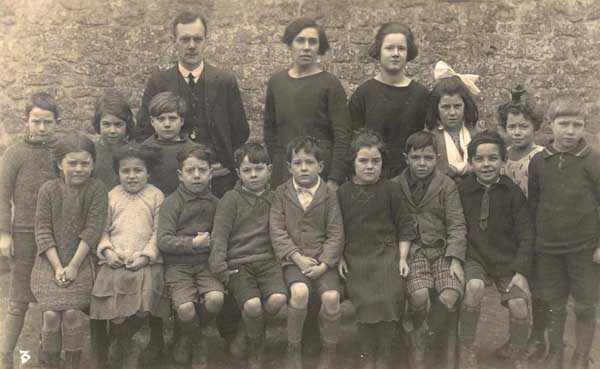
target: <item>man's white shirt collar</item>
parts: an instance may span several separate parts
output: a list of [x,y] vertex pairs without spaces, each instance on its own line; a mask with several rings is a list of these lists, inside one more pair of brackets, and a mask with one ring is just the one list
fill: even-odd
[[201,75],[203,71],[204,67],[204,62],[202,61],[199,66],[195,69],[191,71],[187,70],[181,63],[178,63],[178,69],[180,73],[184,78],[188,83],[188,76],[191,72],[194,78],[194,82],[197,82]]

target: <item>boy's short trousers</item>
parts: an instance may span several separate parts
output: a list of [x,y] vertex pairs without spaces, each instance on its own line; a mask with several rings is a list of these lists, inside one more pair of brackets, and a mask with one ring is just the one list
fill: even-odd
[[438,294],[447,289],[451,289],[457,291],[462,298],[464,288],[463,284],[455,277],[450,273],[451,258],[445,257],[445,249],[441,248],[421,248],[416,251],[409,263],[409,272],[407,280],[407,290],[410,295],[418,290],[425,288],[430,289],[435,288]]
[[485,285],[489,287],[493,283],[496,287],[501,296],[500,295],[501,304],[506,307],[508,306],[508,302],[509,300],[521,298],[528,302],[529,302],[529,298],[527,294],[517,286],[513,285],[508,293],[506,290],[511,281],[513,276],[496,277],[489,275],[478,261],[471,259],[467,259],[464,269],[465,269],[465,279],[467,283],[471,280],[476,279],[484,281]]
[[320,297],[324,292],[332,290],[338,291],[341,297],[343,295],[344,289],[339,275],[336,269],[328,268],[326,272],[317,279],[315,280],[309,278],[303,274],[297,265],[293,264],[294,265],[285,265],[283,268],[284,279],[287,287],[289,288],[293,283],[300,282],[305,283],[309,289],[309,294],[312,294],[315,289]]
[[227,288],[233,295],[241,310],[245,302],[253,298],[260,298],[264,301],[270,296],[275,293],[279,293],[288,296],[287,289],[284,283],[281,262],[272,259],[247,263],[233,268],[239,271],[230,275],[230,279]]
[[569,295],[573,297],[576,314],[592,314],[595,310],[599,295],[598,283],[600,279],[600,265],[593,263],[593,255],[595,250],[596,240],[589,248],[579,252],[560,254],[541,254],[536,255],[538,263],[538,277],[543,300],[549,308],[562,309],[566,306]]
[[198,303],[201,296],[208,292],[215,291],[224,292],[223,284],[217,280],[209,270],[208,262],[194,265],[176,264],[165,264],[165,282],[169,289],[171,299],[174,309],[184,303],[191,302]]
[[13,240],[14,256],[11,261],[12,265],[11,269],[10,278],[9,301],[24,303],[36,302],[31,290],[31,274],[35,261],[37,253],[37,246],[35,240],[35,234],[27,232],[16,232],[12,234]]

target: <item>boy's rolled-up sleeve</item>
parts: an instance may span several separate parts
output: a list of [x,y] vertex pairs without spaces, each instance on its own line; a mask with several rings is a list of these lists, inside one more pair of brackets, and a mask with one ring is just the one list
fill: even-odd
[[322,246],[323,251],[318,258],[319,261],[325,263],[329,268],[333,268],[339,263],[344,246],[344,230],[343,221],[337,195],[330,192],[327,202],[328,210],[328,214],[326,226],[326,238]]

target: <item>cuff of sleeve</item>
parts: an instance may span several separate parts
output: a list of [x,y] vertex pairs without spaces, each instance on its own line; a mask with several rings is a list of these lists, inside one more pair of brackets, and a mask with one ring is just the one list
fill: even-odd
[[190,252],[195,252],[193,242],[193,237],[186,237],[183,244],[185,249]]
[[295,252],[299,252],[299,249],[295,248],[285,254],[283,258],[283,260],[285,260],[293,263],[293,259],[292,261],[291,257]]
[[96,253],[99,258],[103,259],[105,258],[103,254],[103,253],[106,249],[110,249],[113,250],[113,246],[111,244],[105,243],[107,244],[99,244],[97,248],[97,252]]

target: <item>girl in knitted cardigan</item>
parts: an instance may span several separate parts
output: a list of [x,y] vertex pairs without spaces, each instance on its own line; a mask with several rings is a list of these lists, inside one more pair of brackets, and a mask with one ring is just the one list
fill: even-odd
[[132,336],[140,327],[148,315],[164,318],[168,318],[168,301],[162,298],[163,286],[163,272],[162,259],[156,243],[156,237],[159,209],[164,199],[163,193],[156,187],[148,183],[149,170],[159,162],[158,153],[155,148],[141,145],[126,145],[116,151],[114,163],[119,176],[120,184],[110,191],[106,225],[97,250],[101,265],[92,292],[90,314],[93,319],[110,320],[110,342],[108,358],[111,368],[120,367]]

